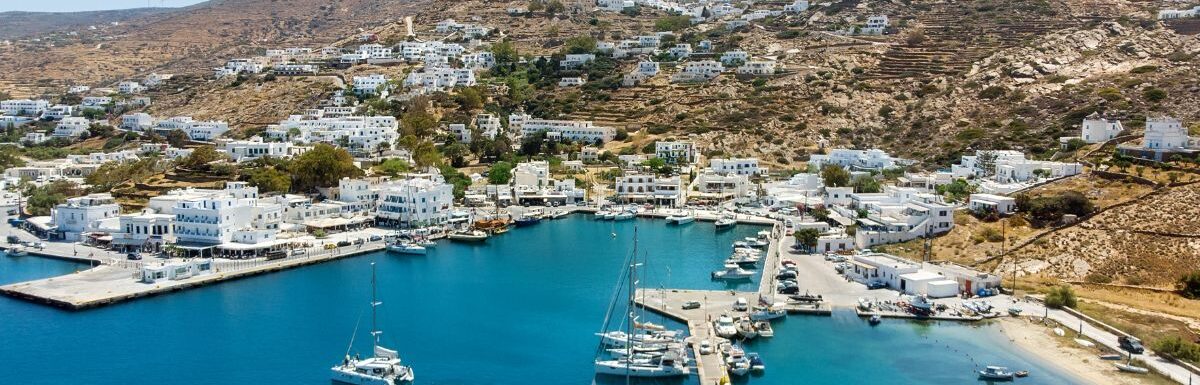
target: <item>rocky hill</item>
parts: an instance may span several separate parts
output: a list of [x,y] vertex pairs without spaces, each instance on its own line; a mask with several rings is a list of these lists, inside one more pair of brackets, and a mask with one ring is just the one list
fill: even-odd
[[100,28],[134,19],[139,19],[154,15],[158,15],[182,10],[175,8],[136,8],[134,9],[61,13],[53,12],[0,12],[0,20],[5,20],[0,26],[0,39],[18,39],[30,36],[36,36],[56,31]]

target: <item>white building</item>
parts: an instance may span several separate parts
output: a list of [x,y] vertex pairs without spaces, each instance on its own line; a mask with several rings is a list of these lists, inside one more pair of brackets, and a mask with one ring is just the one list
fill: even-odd
[[683,59],[691,56],[693,51],[691,45],[687,43],[677,43],[672,47],[668,50],[668,54],[672,57],[676,59]]
[[686,192],[679,176],[661,176],[649,174],[629,173],[616,179],[616,200],[621,203],[650,203],[658,206],[673,207],[683,207],[686,202]]
[[878,15],[876,16],[872,16],[868,18],[866,25],[858,30],[858,34],[865,35],[880,35],[884,34],[889,24],[889,18],[885,15]]
[[1087,143],[1101,143],[1115,138],[1124,130],[1120,121],[1115,119],[1111,120],[1103,118],[1095,112],[1084,119],[1081,126],[1081,139]]
[[143,84],[146,88],[150,88],[157,87],[161,85],[167,81],[173,78],[174,74],[165,74],[151,73],[143,80]]
[[671,82],[699,82],[708,81],[713,79],[720,75],[725,69],[721,63],[716,61],[707,60],[684,63],[680,71],[672,76]]
[[91,123],[87,118],[79,117],[67,117],[60,121],[54,130],[53,136],[57,138],[77,138],[87,133]]
[[237,75],[242,73],[253,74],[261,73],[265,67],[263,64],[253,59],[238,58],[227,61],[224,67],[219,67],[214,69],[214,73],[215,77],[220,78],[227,76]]
[[811,156],[809,161],[810,167],[819,170],[826,165],[835,165],[852,170],[869,170],[880,171],[885,169],[897,167],[902,160],[897,158],[892,157],[884,151],[878,149],[864,150],[842,149],[830,149],[827,154],[815,154]]
[[558,87],[578,87],[584,85],[585,83],[584,79],[580,77],[564,77],[559,80]]
[[1150,150],[1163,149],[1184,149],[1188,147],[1188,131],[1179,120],[1169,117],[1147,118],[1144,134],[1143,147]]
[[217,146],[218,150],[227,154],[233,160],[237,162],[247,161],[265,157],[270,157],[280,159],[293,157],[302,153],[309,147],[295,146],[290,142],[265,142],[261,136],[255,136],[247,140],[217,140]]
[[40,132],[27,132],[22,138],[22,142],[28,142],[34,144],[39,144],[49,139],[44,133]]
[[111,97],[103,96],[88,96],[82,98],[80,103],[81,109],[97,109],[102,110],[113,104],[113,100]]
[[302,144],[323,143],[340,146],[345,144],[351,152],[368,153],[382,149],[390,149],[392,144],[399,138],[398,123],[395,117],[389,116],[316,117],[300,115],[293,115],[278,124],[268,126],[265,132],[266,137]]
[[615,129],[611,127],[596,126],[590,121],[573,121],[561,120],[533,119],[529,114],[515,113],[509,116],[509,129],[519,132],[524,136],[534,135],[543,131],[569,140],[582,142],[595,143],[612,141],[615,135]]
[[443,224],[449,221],[451,212],[453,208],[453,186],[444,182],[440,176],[434,175],[426,178],[414,178],[395,181],[380,185],[378,189],[378,203],[375,211],[378,223],[403,227],[419,227]]
[[223,245],[233,243],[248,244],[252,245],[274,241],[276,233],[283,218],[283,205],[259,200],[257,188],[249,186],[246,182],[227,182],[225,190],[186,190],[169,200],[174,204],[169,211],[163,213],[174,215],[174,233],[180,244]]
[[768,60],[757,60],[753,61],[749,61],[737,68],[736,72],[740,75],[761,76],[773,75],[776,71],[776,62]]
[[45,110],[41,115],[41,119],[56,120],[60,120],[73,114],[74,107],[66,105],[54,105]]
[[792,3],[784,6],[784,12],[797,13],[803,12],[809,9],[809,1],[805,0],[797,0]]
[[492,68],[496,62],[494,54],[492,52],[484,51],[463,55],[461,59],[464,67],[473,70],[486,70]]
[[363,95],[371,95],[378,94],[382,97],[386,97],[386,86],[389,80],[383,74],[372,74],[367,76],[354,76],[352,80],[352,88],[354,92]]
[[711,158],[709,168],[716,173],[750,176],[755,175],[765,174],[766,169],[759,166],[759,160],[756,158]]
[[290,64],[284,63],[282,64],[276,64],[273,68],[273,74],[284,76],[291,76],[314,75],[318,73],[318,66],[310,64]]
[[220,136],[229,131],[228,123],[223,121],[198,121],[186,116],[179,116],[159,121],[153,130],[158,134],[165,136],[171,132],[176,130],[180,130],[187,134],[191,140],[200,141],[210,141]]
[[67,201],[52,208],[51,213],[52,223],[65,240],[72,241],[80,240],[81,234],[92,230],[97,227],[95,222],[104,219],[118,217],[121,208],[110,194],[102,193],[66,199]]
[[148,130],[155,125],[155,119],[150,115],[146,113],[135,113],[123,115],[121,118],[120,128],[126,130],[143,132]]
[[717,173],[710,170],[705,170],[697,174],[696,178],[692,181],[689,190],[690,195],[689,200],[702,199],[709,199],[719,201],[747,197],[755,192],[754,185],[746,175]]
[[567,54],[561,62],[560,60],[560,67],[566,69],[571,69],[580,67],[596,59],[595,54]]
[[998,195],[979,193],[970,194],[969,198],[968,209],[974,212],[981,213],[986,213],[993,212],[1000,215],[1006,215],[1016,212],[1016,206],[1015,198]]
[[113,238],[111,244],[113,249],[122,252],[157,252],[162,251],[166,244],[174,242],[173,226],[174,216],[156,213],[152,210],[146,210],[136,214],[127,214],[118,216],[118,231],[111,234]]
[[459,69],[443,68],[435,68],[425,67],[423,71],[409,73],[404,82],[404,86],[422,94],[436,92],[445,92],[457,87],[467,87],[474,86],[476,82],[474,71],[464,68]]
[[720,62],[725,65],[735,66],[748,61],[750,56],[747,52],[738,50],[724,52],[720,57]]
[[483,113],[475,115],[474,122],[475,126],[479,131],[480,135],[489,139],[493,139],[503,131],[500,118],[489,113]]
[[135,81],[123,81],[119,82],[117,87],[119,92],[123,94],[134,94],[139,93],[145,91],[146,88],[139,83]]
[[50,105],[48,101],[44,100],[39,100],[22,99],[18,100],[10,100],[0,101],[0,111],[7,115],[18,116],[38,116],[44,112]]
[[1200,4],[1191,9],[1181,10],[1164,9],[1159,11],[1158,15],[1158,19],[1163,20],[1186,18],[1191,18],[1200,17]]
[[694,143],[690,141],[659,141],[655,143],[655,156],[666,161],[669,164],[691,164],[697,161],[697,151]]
[[[856,218],[860,229],[855,233],[857,248],[869,248],[875,245],[902,242],[927,236],[932,236],[950,231],[953,226],[953,214],[954,206],[943,202],[940,196],[921,192],[915,189],[886,186],[883,193],[849,193],[850,204],[832,206],[832,210],[847,218]],[[866,217],[860,215],[865,210]]]
[[660,67],[658,62],[650,61],[641,61],[633,71],[625,75],[623,79],[623,85],[628,87],[636,85],[655,76],[659,73]]

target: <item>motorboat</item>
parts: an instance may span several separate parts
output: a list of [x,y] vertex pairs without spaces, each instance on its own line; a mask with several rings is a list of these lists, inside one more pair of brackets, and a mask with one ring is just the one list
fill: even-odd
[[715,228],[719,230],[729,229],[735,227],[737,223],[737,220],[731,217],[725,216],[716,220],[714,224]]
[[747,270],[743,269],[736,264],[725,264],[724,269],[712,272],[712,279],[734,280],[751,279],[756,271],[752,270]]
[[374,323],[376,308],[383,303],[375,299],[375,266],[372,262],[372,296],[371,300],[372,318],[373,356],[362,360],[357,356],[351,357],[348,351],[341,363],[331,368],[331,380],[338,383],[357,385],[392,385],[409,384],[413,381],[415,376],[412,368],[402,364],[397,352],[386,348],[380,345],[379,337],[383,333],[376,328]]
[[387,245],[387,250],[398,253],[405,254],[411,254],[422,255],[426,254],[426,248],[420,245],[414,243],[404,242],[400,242],[398,243],[394,243]]
[[741,253],[733,253],[725,262],[725,264],[735,264],[743,266],[749,265],[753,266],[762,260],[758,255],[752,255]]
[[27,250],[23,247],[12,247],[6,251],[6,254],[10,256],[24,256],[28,254]]
[[566,210],[558,209],[556,209],[547,214],[549,219],[560,219],[568,215],[570,213]]
[[524,214],[517,218],[514,222],[516,226],[521,227],[528,226],[536,224],[541,221],[542,217],[538,215],[528,214]]
[[593,216],[594,219],[602,220],[603,219],[609,214],[609,211],[605,210],[599,210],[601,211],[596,211]]
[[771,234],[771,231],[767,230],[762,230],[758,232],[757,231],[756,235],[758,239],[760,239],[765,240],[769,238]]
[[752,371],[757,372],[761,372],[765,371],[765,364],[759,354],[752,352],[746,354],[746,356],[749,361]]
[[914,311],[921,314],[930,314],[932,311],[932,304],[926,295],[917,295],[912,297],[910,304]]
[[465,242],[483,242],[488,238],[488,234],[485,232],[477,230],[470,230],[468,231],[458,231],[450,233],[447,238],[452,241]]
[[677,214],[666,217],[666,221],[670,224],[674,224],[679,225],[691,223],[695,221],[695,217],[690,214]]
[[882,320],[881,316],[877,314],[873,314],[868,320],[868,323],[872,326],[874,326],[880,324]]
[[431,239],[423,239],[415,240],[414,242],[419,245],[426,248],[429,248],[437,246],[437,242]]
[[662,356],[648,359],[629,358],[595,361],[594,365],[596,374],[602,374],[643,378],[685,376],[690,375],[690,370],[686,365],[683,358],[673,352]]
[[753,321],[747,318],[743,318],[737,322],[736,327],[738,332],[737,333],[739,336],[745,339],[755,339],[758,335],[758,331],[755,329]]
[[994,366],[988,366],[983,370],[978,371],[980,378],[991,380],[1012,381],[1016,375],[1005,367]]
[[725,338],[731,338],[737,335],[738,331],[733,319],[733,318],[728,315],[721,315],[714,323],[715,330],[718,336]]
[[596,334],[601,337],[601,342],[606,346],[621,348],[627,347],[631,344],[636,345],[659,344],[678,344],[680,341],[680,333],[673,331],[646,331],[639,333],[629,334],[623,331],[617,330]]
[[636,213],[635,213],[631,211],[625,211],[617,213],[615,216],[614,214],[613,220],[617,220],[617,221],[634,219],[636,217]]
[[744,241],[747,247],[754,248],[765,248],[770,244],[766,241],[753,237],[745,237]]
[[751,366],[750,362],[743,350],[735,346],[727,345],[727,348],[724,352],[726,356],[726,363],[729,373],[736,376],[743,376],[750,372]]
[[754,324],[755,329],[758,331],[759,336],[766,338],[773,337],[773,328],[769,321],[756,321]]

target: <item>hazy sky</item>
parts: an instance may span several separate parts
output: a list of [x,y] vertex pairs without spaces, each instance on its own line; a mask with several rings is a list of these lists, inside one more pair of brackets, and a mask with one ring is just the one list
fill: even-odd
[[68,12],[135,8],[151,6],[158,7],[176,7],[185,6],[202,2],[204,0],[38,0],[34,1],[18,0],[0,0],[0,12],[11,11]]

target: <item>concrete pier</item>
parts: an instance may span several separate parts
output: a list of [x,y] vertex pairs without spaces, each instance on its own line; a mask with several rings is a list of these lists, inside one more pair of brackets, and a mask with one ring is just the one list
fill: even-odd
[[[701,385],[717,384],[727,373],[724,357],[716,347],[727,340],[716,335],[712,321],[722,314],[734,314],[733,305],[737,298],[746,298],[752,301],[756,293],[748,292],[692,290],[655,289],[639,289],[635,298],[638,305],[688,325],[689,331],[688,343],[696,359],[695,373],[699,376]],[[714,353],[706,355],[700,354],[699,345],[702,340],[708,340],[714,346]],[[683,310],[683,304],[690,301],[700,302],[701,306],[696,309]]]
[[[386,245],[382,242],[367,242],[361,245],[353,245],[327,250],[320,248],[309,248],[304,254],[276,260],[244,260],[240,261],[214,260],[214,272],[179,280],[168,280],[151,283],[142,283],[135,278],[142,264],[151,265],[167,261],[151,261],[147,262],[112,260],[93,268],[67,275],[1,286],[0,293],[17,298],[72,310],[78,310],[97,307],[134,299],[292,268],[382,250]],[[64,256],[54,256],[66,259],[71,259]]]

